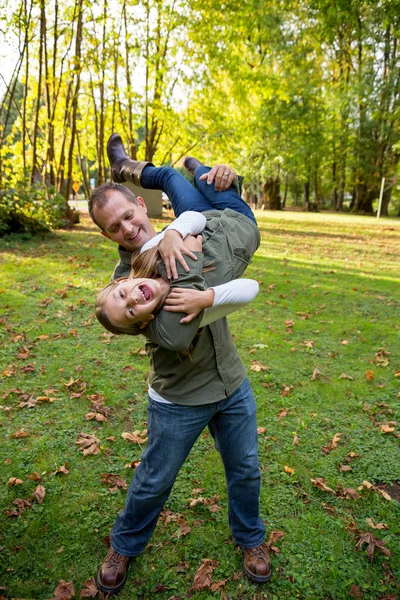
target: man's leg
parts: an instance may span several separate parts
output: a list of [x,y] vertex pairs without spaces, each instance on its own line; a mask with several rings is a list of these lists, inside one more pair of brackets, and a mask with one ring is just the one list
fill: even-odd
[[105,593],[116,593],[121,590],[125,583],[128,564],[126,557],[132,557],[141,553],[150,539],[161,511],[169,495],[178,472],[196,440],[216,411],[216,404],[199,407],[190,407],[161,403],[149,399],[148,414],[148,445],[142,456],[142,460],[136,471],[128,491],[124,508],[117,517],[111,535],[111,549],[97,575],[97,587]]
[[254,397],[248,379],[230,396],[225,400],[218,403],[218,411],[209,424],[209,428],[215,440],[216,446],[220,453],[224,464],[227,483],[229,504],[229,522],[234,540],[244,550],[244,571],[254,582],[263,583],[269,581],[271,574],[269,556],[263,544],[265,533],[265,527],[259,513],[260,475],[258,456],[258,441],[256,419],[256,407]]
[[231,185],[229,189],[223,192],[214,190],[214,184],[207,184],[207,180],[200,180],[200,177],[210,171],[210,167],[200,166],[195,170],[194,177],[194,184],[204,198],[206,198],[213,209],[224,210],[225,208],[229,208],[247,216],[255,222],[257,221],[249,205],[242,199],[233,185]]

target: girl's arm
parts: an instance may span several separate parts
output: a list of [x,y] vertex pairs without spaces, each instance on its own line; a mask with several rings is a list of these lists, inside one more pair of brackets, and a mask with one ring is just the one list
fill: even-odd
[[183,240],[189,235],[196,235],[200,233],[204,230],[206,223],[206,218],[202,213],[193,211],[187,211],[183,213],[162,232],[150,240],[142,247],[141,252],[150,249],[159,243],[159,250],[165,265],[168,280],[172,278],[176,280],[178,276],[176,260],[182,265],[186,272],[190,270],[183,256],[183,254],[195,259],[195,255],[185,247]]
[[172,289],[166,300],[164,307],[164,311],[177,312],[184,312],[188,314],[179,323],[190,323],[200,312],[204,310],[199,326],[202,327],[209,324],[238,310],[254,299],[257,295],[259,290],[259,286],[257,281],[249,279],[239,279],[202,291],[191,289],[176,288]]

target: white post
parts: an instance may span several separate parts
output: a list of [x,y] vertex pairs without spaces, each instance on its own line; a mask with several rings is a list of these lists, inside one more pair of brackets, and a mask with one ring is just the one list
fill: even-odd
[[383,197],[384,187],[385,181],[385,177],[383,177],[382,180],[378,206],[377,217],[379,220],[380,216],[382,203]]

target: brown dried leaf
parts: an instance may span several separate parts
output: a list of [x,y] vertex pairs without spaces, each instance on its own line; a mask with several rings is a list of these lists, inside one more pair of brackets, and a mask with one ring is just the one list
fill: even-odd
[[71,600],[75,596],[75,592],[74,587],[72,582],[66,582],[63,580],[59,580],[59,586],[55,589],[54,594],[54,598],[51,600]]
[[12,438],[21,439],[19,438],[27,437],[28,435],[24,430],[20,429],[21,430],[18,430],[13,434],[10,435],[11,439]]
[[383,422],[380,427],[380,431],[383,433],[391,433],[394,431],[397,424],[398,423],[394,421],[391,421],[387,422]]
[[345,499],[350,499],[357,500],[361,497],[360,496],[356,490],[352,488],[339,488],[338,491],[338,496]]
[[142,444],[146,443],[148,439],[146,436],[147,436],[147,429],[144,429],[143,432],[136,430],[132,433],[127,432],[123,432],[121,435],[122,438],[129,441],[133,443]]
[[363,597],[363,593],[361,590],[360,586],[358,585],[353,584],[350,589],[349,591],[349,595],[354,597],[355,598],[361,598]]
[[79,437],[78,441],[74,443],[79,446],[82,451],[84,456],[91,455],[97,455],[100,451],[100,446],[101,442],[100,439],[93,435],[88,434],[81,432],[78,437]]
[[266,545],[267,549],[270,550],[273,548],[273,544],[275,544],[279,538],[285,535],[285,533],[281,531],[272,531],[268,540],[265,545]]
[[316,367],[313,372],[313,374],[311,378],[311,380],[316,380],[321,374],[321,373]]
[[203,559],[202,564],[196,573],[194,577],[193,583],[191,589],[194,590],[199,590],[210,587],[212,582],[212,572],[219,564],[217,561],[208,559]]
[[267,429],[266,427],[258,427],[257,430],[257,434],[260,435],[266,433]]
[[336,433],[333,438],[331,444],[328,445],[323,447],[322,450],[322,451],[325,455],[329,452],[335,449],[336,449],[337,446],[339,441],[340,441],[341,437],[344,434],[340,433]]
[[311,479],[311,482],[317,487],[323,491],[336,495],[336,492],[325,484],[325,478],[321,477],[313,479]]
[[292,475],[295,471],[294,469],[286,465],[284,465],[284,471],[287,473]]
[[372,381],[374,378],[374,374],[371,370],[367,370],[364,375],[367,381]]
[[227,579],[216,582],[211,585],[211,592],[213,593],[226,584],[230,579],[231,578],[227,578]]
[[116,474],[109,473],[107,474],[101,474],[101,481],[102,485],[111,486],[108,490],[112,493],[120,489],[127,489],[127,485],[126,481],[122,479]]
[[342,373],[339,378],[339,379],[343,379],[354,380],[354,378],[353,377],[346,374],[347,373]]
[[96,585],[94,578],[92,577],[85,582],[83,583],[83,587],[80,592],[80,597],[83,598],[88,598],[92,597],[93,598],[97,595],[99,591]]
[[264,365],[259,361],[255,360],[253,360],[251,364],[250,369],[252,371],[258,372],[267,370],[267,367]]
[[286,409],[281,409],[280,413],[277,415],[279,419],[282,419],[286,417],[289,411]]
[[339,471],[342,472],[350,472],[352,471],[352,467],[349,465],[345,465],[343,464],[339,466]]
[[11,477],[8,481],[6,485],[9,486],[15,486],[20,485],[24,482],[22,480],[15,477]]
[[381,523],[375,524],[373,519],[371,518],[367,518],[366,521],[369,526],[374,529],[381,530],[386,530],[388,529],[388,525],[384,523]]
[[68,464],[68,461],[66,461],[63,465],[57,468],[55,472],[53,472],[53,475],[60,474],[58,473],[64,474],[68,474],[69,472],[70,471],[66,468]]
[[38,504],[42,504],[44,500],[46,493],[44,486],[40,485],[38,485],[35,489],[33,494],[32,497],[32,498],[36,500]]
[[41,482],[42,480],[42,478],[38,472],[35,472],[27,476],[27,479],[29,479],[33,481],[37,481]]
[[362,551],[364,544],[367,544],[367,552],[369,560],[372,562],[373,560],[375,548],[390,558],[391,554],[388,548],[385,547],[385,542],[376,538],[374,534],[370,532],[364,532],[355,535],[358,540],[356,547]]

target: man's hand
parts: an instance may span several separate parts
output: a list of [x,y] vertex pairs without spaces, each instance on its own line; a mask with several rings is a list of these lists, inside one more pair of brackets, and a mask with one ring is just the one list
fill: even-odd
[[185,270],[188,273],[190,270],[183,256],[184,255],[190,256],[192,259],[197,260],[197,258],[182,238],[181,234],[175,230],[171,229],[165,232],[163,240],[159,244],[158,248],[165,265],[168,279],[178,279],[178,275],[176,265],[176,260],[178,260]]
[[188,313],[187,316],[181,319],[179,323],[188,323],[191,321],[204,309],[212,306],[214,301],[214,290],[210,289],[203,291],[193,289],[175,288],[171,290],[171,291],[165,301],[164,310],[174,312],[183,312]]
[[226,165],[222,164],[213,166],[211,170],[207,173],[202,175],[200,178],[201,181],[207,180],[207,184],[210,185],[214,182],[214,189],[217,191],[224,191],[228,189],[231,185],[233,181],[237,178],[236,172],[230,167]]

